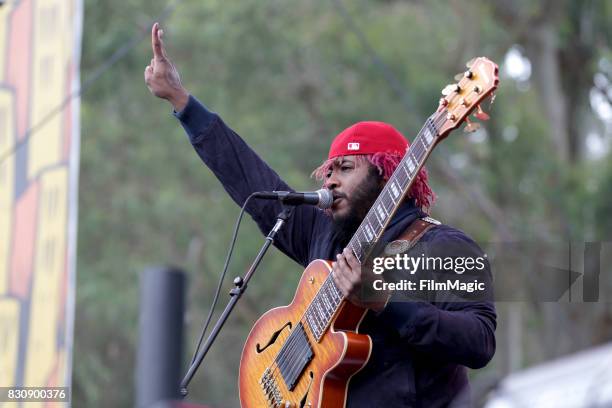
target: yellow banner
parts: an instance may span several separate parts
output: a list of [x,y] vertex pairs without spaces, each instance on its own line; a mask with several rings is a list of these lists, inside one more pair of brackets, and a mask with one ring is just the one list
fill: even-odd
[[[64,102],[79,87],[79,68],[82,10],[82,0],[19,0],[0,4],[0,386],[70,386],[72,349],[75,274],[76,214],[79,142],[79,99],[74,99],[64,106]],[[50,406],[55,404],[27,403],[27,407]],[[0,402],[0,407],[10,406]]]

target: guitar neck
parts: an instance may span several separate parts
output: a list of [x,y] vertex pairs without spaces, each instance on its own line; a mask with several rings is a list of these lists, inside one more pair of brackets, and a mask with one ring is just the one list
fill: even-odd
[[[362,263],[383,233],[385,229],[407,194],[418,173],[438,141],[440,124],[445,115],[445,109],[431,115],[425,123],[374,203],[347,246],[353,251],[357,259]],[[330,274],[309,306],[304,316],[306,322],[317,339],[322,336],[335,313],[345,298]]]
[[388,224],[406,196],[418,173],[438,141],[439,128],[444,112],[436,112],[429,117],[410,146],[406,153],[367,214],[347,246],[351,249],[360,263],[364,261],[384,232]]

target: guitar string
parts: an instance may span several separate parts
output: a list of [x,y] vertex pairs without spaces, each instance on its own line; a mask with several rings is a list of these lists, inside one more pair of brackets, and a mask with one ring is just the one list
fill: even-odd
[[[444,114],[445,110],[431,114],[415,138],[415,142],[411,145],[414,146],[414,152],[409,149],[400,163],[400,167],[404,165],[404,159],[412,153],[413,159],[415,155],[420,156],[427,152],[428,148],[434,146],[432,145],[425,147],[425,142],[421,140],[422,135],[426,129],[429,130],[428,128],[430,121],[435,127],[437,133],[438,126],[443,123],[446,119]],[[369,220],[375,208],[381,205],[386,209],[388,202],[387,194],[381,193],[377,198],[358,229],[358,230],[349,243],[352,247],[353,251],[361,263],[361,254],[357,253],[355,246],[353,242],[355,238],[359,239],[359,233],[362,229],[361,226],[366,222],[370,223],[370,228],[372,228],[371,224]],[[395,182],[397,172],[394,172],[389,181]],[[419,163],[422,161],[417,159],[419,170],[425,162]],[[392,214],[388,212],[386,219],[391,219]],[[391,197],[392,209],[396,204]],[[363,248],[360,242],[356,241],[361,250]],[[414,174],[413,179],[418,174],[418,170]],[[435,119],[431,120],[437,114],[439,115]],[[416,141],[422,141],[418,145]],[[365,240],[363,241],[367,242],[370,240]]]
[[[333,281],[332,273],[330,273],[313,298],[313,300],[307,308],[299,321],[304,328],[308,323],[308,326],[317,338],[325,332],[331,320],[331,317],[335,314],[345,297]],[[333,306],[334,310],[329,317],[323,316],[324,319],[329,321],[323,323],[321,333],[315,333],[313,328],[308,320],[307,315],[312,315],[312,309],[314,304],[320,300],[321,292],[326,286],[331,286],[337,295],[342,295],[340,298],[338,303]],[[412,145],[414,148],[414,152],[409,148],[403,159],[400,161],[400,165],[404,165],[404,159],[412,153],[412,158],[416,159],[416,156],[420,156],[428,150],[432,145],[426,146],[425,142],[422,140],[422,136],[425,130],[432,131],[428,128],[430,124],[433,125],[436,136],[438,136],[439,126],[449,119],[446,116],[447,109],[443,108],[433,114],[429,117],[417,135]],[[295,331],[292,330],[285,343],[273,361],[280,370],[279,364],[283,364],[285,368],[287,363],[293,363],[293,367],[290,366],[290,372],[293,376],[296,370],[300,369],[300,362],[295,360],[295,357],[303,358],[308,352],[309,345],[306,341],[305,347],[301,347],[301,350],[297,356],[292,353],[288,353],[288,349],[281,357],[281,353],[288,343],[292,343],[289,349],[295,349],[294,345],[299,343],[296,341],[291,342],[291,339],[294,335]],[[367,220],[376,204],[380,204],[380,202],[384,202],[385,198],[381,193],[364,219]],[[415,160],[417,163],[417,171],[412,175],[412,179],[417,176],[424,163],[424,156],[421,160]],[[351,246],[355,255],[358,255],[353,243],[353,239],[357,236],[358,232],[362,229],[360,224],[360,226],[349,243]],[[401,173],[394,171],[390,179],[397,178],[399,182],[399,176],[395,175]],[[386,219],[389,219],[392,215],[392,213],[386,213]],[[293,357],[295,361],[286,360],[285,357]],[[272,374],[273,378],[276,373],[276,369],[272,369]],[[370,228],[373,229],[369,219],[368,221]],[[408,174],[408,180],[405,181],[411,181],[411,178]],[[402,197],[406,194],[408,189],[407,188]],[[397,204],[393,203],[393,207],[397,206]],[[332,299],[335,304],[336,300]],[[474,102],[470,105],[474,106]],[[322,307],[326,307],[323,303]],[[362,261],[357,257],[360,262]],[[420,144],[416,143],[420,141]],[[314,314],[317,314],[315,310]],[[398,203],[402,201],[401,199]]]
[[[292,361],[288,358],[285,358],[285,356],[293,354],[293,350],[297,345],[297,339],[296,330],[292,330],[289,336],[286,341],[283,345],[280,352],[278,353],[277,357],[280,361],[277,362],[278,369],[281,371],[281,375],[283,375],[283,379],[285,376],[282,374],[287,371],[285,370],[287,366]],[[271,373],[274,375],[274,372]]]
[[297,340],[297,336],[291,334],[294,334],[292,332],[284,344],[282,349],[279,355],[278,367],[281,372],[281,374],[285,372],[285,366],[286,364],[284,356],[292,349],[294,345]]
[[[294,338],[299,339],[298,335],[299,331],[292,330],[291,334],[279,352],[275,359],[276,363],[284,378],[286,373],[288,378],[291,378],[294,374],[295,369],[299,368],[299,365],[291,366],[292,359],[307,354],[309,345],[300,343],[298,340],[294,340]],[[324,322],[318,319],[318,313],[314,310],[313,305],[317,297],[313,298],[313,302],[307,309],[305,315],[310,314],[322,327]],[[302,324],[302,330],[304,330],[304,334],[303,338],[307,339],[308,337],[305,332],[305,327],[309,320],[307,316],[304,321],[304,317],[298,322]],[[314,335],[315,333],[310,324],[308,324]],[[276,370],[272,370],[272,375],[276,374]],[[286,370],[288,363],[289,365],[289,371]],[[315,313],[317,317],[314,317]]]
[[[273,364],[276,363],[276,368],[271,369],[271,375],[275,377],[279,369],[282,375],[283,369],[287,367],[287,364],[294,363],[292,368],[290,364],[290,372],[299,368],[299,361],[293,361],[288,358],[295,357],[294,353],[289,353],[289,350],[293,350],[297,347],[298,341],[292,339],[296,333],[293,329],[282,348],[274,359]],[[414,154],[421,156],[427,149],[422,141],[419,146],[416,142],[423,134],[424,130],[428,128],[429,123],[433,123],[437,134],[437,127],[447,120],[445,115],[446,109],[442,109],[429,117],[415,138],[415,141],[412,146],[414,146]],[[309,323],[308,321],[304,322],[304,318],[309,311],[313,308],[313,306],[319,299],[321,291],[326,284],[332,284],[338,292],[339,290],[334,283],[331,272],[323,284],[302,316],[299,321],[301,323]],[[330,315],[333,316],[346,296],[343,295],[338,305],[336,305],[336,310]],[[327,328],[328,322],[322,326],[321,335]],[[375,203],[372,207],[376,204],[383,195],[381,194],[377,199]],[[405,157],[410,153],[412,149],[408,149]],[[425,163],[419,163],[418,165],[419,169]],[[301,353],[308,353],[307,349],[304,349]],[[369,211],[365,218],[367,218],[370,213]],[[390,179],[395,176],[395,171],[394,173]],[[281,354],[285,348],[285,352],[281,355]],[[415,172],[414,178],[418,172]],[[404,160],[402,159],[400,166]],[[433,116],[435,119],[431,120]],[[389,218],[390,214],[386,217]],[[311,326],[311,331],[313,331]]]
[[[289,387],[291,378],[290,374],[293,369],[292,359],[290,358],[283,358],[283,361],[279,365],[279,369],[287,387]],[[300,336],[296,335],[297,331],[294,331],[291,340],[291,346],[287,349],[286,353],[287,357],[290,357],[295,354],[294,349],[300,349]]]
[[[412,153],[412,159],[416,159],[416,155],[420,157],[423,153],[428,153],[427,151],[431,146],[426,146],[425,142],[421,139],[424,129],[431,130],[427,128],[431,124],[434,128],[435,133],[437,136],[439,132],[438,127],[448,119],[445,114],[448,109],[444,108],[438,111],[437,111],[429,117],[425,124],[422,128],[417,135],[413,144],[414,146],[417,141],[421,142],[420,146],[417,144],[412,152],[410,148],[400,163],[401,165],[405,165],[404,160],[408,155]],[[331,285],[334,289],[337,295],[339,290],[335,284],[331,275],[330,274],[313,299],[313,300],[307,309],[305,315],[308,314],[315,303],[320,300],[321,292],[326,286],[331,286],[327,284],[331,282]],[[335,309],[329,317],[324,316],[325,320],[329,319],[323,326],[324,328],[321,334],[327,329],[327,326],[331,320],[331,316],[333,316],[338,309],[337,307],[341,303],[345,296],[341,296],[339,300],[340,302],[336,305],[334,305]],[[424,157],[419,160],[415,160],[418,164],[418,169],[412,177],[416,177],[420,169],[423,166],[425,160],[423,160],[426,157]],[[299,362],[294,362],[294,366],[292,372],[300,367]],[[390,179],[395,177],[401,182],[396,174],[402,174],[394,172]],[[377,199],[375,203],[378,202],[378,198],[382,197],[381,201],[384,201],[384,196],[381,194]],[[352,238],[350,244],[354,252],[356,252],[354,247],[352,244],[353,239]],[[407,174],[408,180],[405,181],[411,181],[410,173]],[[357,233],[361,228],[361,224],[354,237],[358,237]],[[301,354],[309,352],[305,348]],[[306,323],[311,323],[308,320],[303,324],[305,327]],[[370,216],[370,210],[366,216],[366,218]],[[368,220],[370,228],[372,228],[371,222]],[[473,106],[471,110],[475,109],[474,108],[474,103],[470,104]],[[388,214],[386,218],[388,218],[392,215]],[[301,323],[304,316],[304,314],[300,320]],[[488,96],[486,93],[482,96]],[[404,191],[403,197],[407,191]],[[321,306],[326,307],[324,303]],[[303,355],[300,355],[300,358],[303,358]],[[420,163],[422,159],[423,163]],[[395,202],[393,206],[396,206]],[[403,170],[406,171],[405,167]],[[404,182],[400,184],[405,184]],[[311,325],[309,324],[309,328]],[[463,122],[463,120],[460,121]],[[312,326],[311,329],[312,332]]]
[[[298,343],[292,337],[297,337],[296,333],[293,329],[291,333],[275,359],[276,367],[271,370],[271,373],[274,377],[280,369],[284,379],[284,373],[288,363],[290,366],[290,373],[300,366],[293,360],[287,358],[291,357],[294,358],[304,352],[308,353],[308,350],[298,351],[299,354],[295,354],[294,350],[298,347]],[[303,318],[308,314],[316,314],[313,308],[314,303],[319,300],[318,297],[318,292],[302,317],[299,321],[304,328],[308,322],[308,318]],[[323,331],[321,324],[321,329],[313,329],[312,324],[307,324],[314,336],[318,338],[318,334]],[[291,344],[287,347],[285,352],[281,354],[282,349],[291,342]],[[327,279],[318,291],[321,291],[327,282]]]
[[[316,302],[325,308],[326,306],[320,303],[321,291],[327,286],[333,286],[338,295],[339,290],[331,278],[331,273],[313,299],[313,300],[300,320],[303,326],[308,325],[317,338],[326,330],[328,324],[344,297],[340,297],[339,302],[334,301],[334,310],[329,317],[322,315],[323,321],[319,320],[319,316],[316,310]],[[292,331],[274,360],[278,369],[281,373],[285,371],[287,364],[293,363],[293,367],[289,364],[289,373],[292,374],[295,370],[299,369],[300,361],[293,361],[296,357],[304,355],[308,353],[308,348],[303,348],[299,346],[299,342],[293,337],[297,337],[296,332]],[[417,135],[413,144],[414,149],[408,149],[406,156],[412,153],[413,158],[419,157],[423,155],[429,146],[425,148],[425,144],[420,138],[431,122],[437,127],[446,120],[443,110],[435,113],[429,117],[422,128]],[[307,315],[314,317],[316,326],[320,321],[321,327],[313,329],[312,325]],[[272,375],[277,375],[277,370],[273,368]],[[297,347],[299,354],[296,355],[294,351]],[[417,160],[420,168],[421,166],[420,160]],[[382,193],[378,198],[383,197]],[[399,163],[403,165],[403,160]],[[306,321],[303,320],[306,315]],[[432,117],[436,118],[432,121]],[[410,178],[405,181],[410,181]]]
[[[304,367],[299,360],[305,356],[308,352],[308,345],[300,347],[298,340],[293,341],[289,341],[294,335],[293,330],[285,344],[281,349],[285,348],[284,346],[291,342],[291,346],[283,353],[279,352],[274,361],[281,372],[282,373],[289,363],[289,371],[287,376],[290,381],[296,370]],[[430,122],[434,124],[434,131],[438,132],[437,127],[448,119],[445,116],[445,108],[440,111],[435,113],[429,117],[422,128],[417,135],[413,144],[414,150],[409,148],[404,158],[412,153],[412,158],[416,158],[415,156],[422,156],[427,150],[431,146],[425,147],[425,144],[421,138],[425,130],[430,131],[429,126]],[[316,303],[320,301],[320,293],[327,284],[328,287],[330,283],[334,286],[336,286],[330,274],[313,299],[313,300],[300,320],[301,323],[306,314],[314,307],[316,307]],[[326,330],[329,323],[329,320],[322,325],[321,335]],[[419,169],[425,163],[421,163],[422,157],[421,160],[417,160]],[[288,351],[298,348],[298,354]],[[397,173],[395,171],[390,179],[395,178]],[[276,370],[272,370],[272,375],[276,376]],[[405,165],[403,158],[399,165]],[[385,197],[381,194],[378,198],[383,197],[383,201]],[[414,175],[413,178],[418,174],[418,170]],[[318,318],[318,314],[315,310],[314,312]],[[370,215],[370,211],[366,216],[366,218]],[[406,180],[410,182],[410,177]],[[315,336],[319,338],[319,333]],[[327,320],[326,316],[321,316],[323,317]],[[420,140],[420,144],[416,143]],[[335,310],[331,315],[335,314]],[[431,120],[433,116],[435,118]]]
[[[405,163],[406,156],[412,153],[412,158],[416,159],[416,156],[420,156],[434,145],[425,142],[422,138],[423,132],[427,129],[429,125],[433,126],[434,133],[437,137],[439,133],[439,128],[441,124],[448,120],[447,114],[448,108],[443,106],[441,109],[433,113],[427,120],[415,138],[413,143],[414,149],[414,153],[410,148],[400,163],[400,164],[406,172]],[[378,219],[373,209],[377,207],[384,208],[386,215],[385,221],[391,217],[387,210],[388,199],[390,198],[392,203],[391,208],[397,205],[388,194],[380,194],[364,218],[364,222],[367,222],[372,230],[371,218]],[[355,254],[361,263],[360,255],[357,251],[354,240],[357,239],[356,243],[362,252],[363,248],[359,239],[359,232],[363,234],[361,226],[365,223],[362,223],[349,243]],[[465,117],[475,109],[478,103],[490,95],[491,90],[485,92],[479,93],[474,101],[467,103],[470,108],[466,113]],[[466,89],[466,82],[470,82],[470,78],[463,77],[457,85],[462,89]],[[389,180],[397,179],[402,185],[398,171],[394,172]],[[425,155],[422,159],[423,163],[420,163],[421,160],[415,160],[418,164],[419,169],[424,164]],[[456,90],[451,93],[453,99],[459,95]],[[463,123],[463,119],[457,120],[457,124]],[[467,100],[469,94],[463,97]],[[407,181],[411,181],[409,176]],[[415,172],[414,178],[418,172]],[[418,142],[421,143],[414,146]],[[368,242],[367,238],[364,242]]]
[[293,379],[299,377],[300,372],[305,366],[305,361],[300,364],[300,360],[307,356],[310,348],[308,342],[304,336],[300,336],[301,340],[299,344],[299,348],[301,349],[295,357],[294,363],[292,367],[290,367],[288,378],[293,381]]
[[[420,156],[423,152],[422,148],[426,150],[431,146],[425,147],[421,138],[423,131],[427,128],[430,122],[434,127],[435,132],[437,135],[439,126],[448,119],[446,115],[449,109],[445,106],[442,106],[441,108],[428,117],[423,126],[415,138],[415,144],[418,138],[423,146],[415,146],[415,153]],[[466,112],[465,117],[474,110],[477,104],[489,96],[490,91],[479,93],[474,101],[469,102],[470,109]],[[472,80],[464,76],[456,85],[458,85],[460,90],[467,89],[466,85]],[[377,199],[372,207],[373,209],[380,201],[384,201],[383,193]],[[447,96],[452,96],[453,99],[460,95],[456,90]],[[365,219],[370,217],[371,209],[366,216]],[[467,98],[471,93],[463,97],[467,102]],[[403,165],[404,160],[403,158],[399,165]],[[410,148],[404,158],[409,154],[411,149]],[[461,121],[457,120],[458,124],[463,122],[463,118]],[[354,246],[352,246],[353,252],[356,252]],[[419,163],[419,167],[423,166]],[[394,173],[390,179],[396,174]],[[396,203],[392,203],[394,207]],[[360,246],[361,249],[361,244],[357,242]],[[350,244],[353,240],[352,238]]]
[[301,371],[305,366],[307,362],[300,361],[308,355],[309,350],[309,346],[307,342],[304,344],[305,339],[302,339],[302,345],[301,350],[295,357],[293,367],[290,367],[290,373],[289,378],[293,381],[293,377],[298,378]]
[[[298,360],[307,355],[310,347],[308,343],[304,344],[297,341],[292,341],[292,343],[282,355],[280,352],[276,359],[281,373],[285,372],[287,365],[293,362],[290,358],[294,360]],[[312,329],[311,324],[308,324],[316,338],[319,336],[325,324],[324,320],[320,320],[318,314],[315,310],[314,302],[318,302],[320,306],[325,307],[325,305],[321,304],[319,297],[315,296],[312,303],[309,306],[305,314],[306,319],[299,319],[305,334],[301,337],[307,341],[308,337],[305,331],[305,327],[309,320],[307,315],[310,314],[320,325],[316,332]],[[301,367],[295,362],[293,366],[290,365],[287,377],[290,378],[295,375],[295,371]],[[332,316],[321,315],[321,319],[327,319]],[[292,331],[292,335],[297,336],[299,332]],[[325,281],[320,290],[325,290]],[[318,317],[314,317],[315,314]],[[295,350],[297,347],[297,353]]]
[[[311,349],[308,343],[307,336],[302,338],[302,342],[298,351],[294,356],[293,365],[290,369],[287,377],[292,380],[297,374],[298,376],[300,372],[304,367],[306,362],[302,361],[308,354]],[[325,292],[329,287],[330,289],[329,281],[326,280],[322,286],[320,291]],[[325,318],[331,318],[332,314],[331,316]]]

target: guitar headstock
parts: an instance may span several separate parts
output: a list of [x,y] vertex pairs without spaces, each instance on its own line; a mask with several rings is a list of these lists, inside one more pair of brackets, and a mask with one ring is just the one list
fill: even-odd
[[490,97],[497,88],[499,81],[497,64],[485,57],[478,57],[466,63],[468,69],[457,83],[448,85],[442,91],[443,96],[440,100],[440,104],[437,113],[438,119],[436,119],[439,139],[443,139],[463,122],[467,122],[465,131],[473,131],[480,127],[478,123],[470,121],[469,116],[476,109],[475,117],[481,120],[488,120],[489,116],[480,107],[481,102]]

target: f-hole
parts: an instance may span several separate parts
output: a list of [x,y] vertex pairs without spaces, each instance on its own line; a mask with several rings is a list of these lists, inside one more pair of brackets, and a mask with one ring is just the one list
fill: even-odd
[[310,381],[306,390],[301,400],[300,401],[299,408],[304,408],[305,406],[308,395],[313,381],[313,373],[311,370],[309,373]]
[[262,348],[258,342],[256,345],[256,349],[257,353],[261,353],[262,352],[271,345],[274,344],[277,339],[282,331],[287,327],[292,328],[292,326],[291,322],[288,322],[278,330],[275,332],[273,334],[266,345]]

